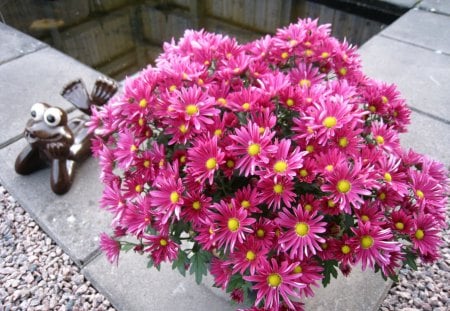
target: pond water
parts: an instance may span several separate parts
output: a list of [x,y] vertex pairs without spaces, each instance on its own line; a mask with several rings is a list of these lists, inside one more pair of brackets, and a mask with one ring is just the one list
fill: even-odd
[[37,38],[107,75],[120,80],[152,62],[160,52],[163,42],[181,36],[185,29],[205,29],[209,31],[235,36],[240,43],[258,38],[267,33],[274,33],[276,29],[304,17],[320,17],[319,23],[333,23],[333,35],[342,40],[345,36],[351,43],[360,45],[377,33],[386,25],[386,21],[376,20],[370,16],[362,16],[320,4],[315,1],[275,0],[238,0],[226,1],[204,0],[162,0],[156,1],[118,0],[0,0],[0,19],[5,23]]

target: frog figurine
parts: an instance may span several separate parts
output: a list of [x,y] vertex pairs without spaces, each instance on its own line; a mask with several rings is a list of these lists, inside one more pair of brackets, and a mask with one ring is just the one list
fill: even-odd
[[46,166],[50,165],[51,171],[50,182],[53,192],[57,194],[63,194],[70,190],[76,165],[88,157],[91,152],[91,139],[93,134],[89,133],[86,124],[91,114],[91,106],[103,106],[117,91],[118,87],[114,81],[104,78],[98,78],[90,95],[89,95],[83,82],[79,80],[74,81],[64,87],[61,95],[85,114],[68,119],[68,114],[65,110],[42,102],[35,103],[31,109],[31,117],[27,122],[24,134],[28,144],[19,154],[15,162],[15,169],[18,174],[27,175]]

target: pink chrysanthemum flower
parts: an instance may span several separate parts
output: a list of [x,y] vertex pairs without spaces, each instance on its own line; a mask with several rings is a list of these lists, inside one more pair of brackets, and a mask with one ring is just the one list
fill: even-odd
[[155,266],[159,266],[161,262],[166,261],[171,262],[177,258],[178,250],[179,246],[173,241],[166,236],[156,236],[144,235],[144,245],[149,245],[143,251],[150,253],[150,257],[151,257]]
[[397,133],[392,129],[382,122],[373,122],[371,128],[371,133],[373,137],[375,145],[379,148],[386,151],[386,152],[396,154],[396,155],[400,154],[400,150],[401,150],[399,138]]
[[305,257],[316,254],[317,250],[321,250],[319,244],[326,241],[319,234],[326,232],[326,223],[321,221],[324,217],[316,214],[318,212],[305,212],[300,205],[296,208],[292,208],[292,213],[289,209],[285,208],[278,215],[276,223],[286,230],[280,238],[279,241],[281,249],[289,253],[290,258],[299,258],[301,261]]
[[413,222],[412,215],[408,214],[407,214],[404,210],[400,209],[396,211],[393,211],[390,217],[391,223],[391,228],[394,230],[404,234],[409,234],[413,229]]
[[211,186],[214,179],[214,173],[219,169],[219,165],[223,164],[225,155],[223,151],[217,145],[217,137],[215,136],[209,139],[198,139],[194,145],[194,146],[188,149],[188,156],[187,167],[191,168],[193,176],[201,183],[204,183],[207,179]]
[[243,243],[245,239],[245,234],[253,232],[250,225],[254,223],[255,219],[248,216],[247,210],[240,208],[236,208],[232,203],[228,203],[222,200],[220,203],[215,203],[210,211],[209,216],[211,220],[215,223],[217,227],[215,230],[216,235],[215,240],[220,247],[233,251],[236,243]]
[[268,262],[266,257],[270,249],[262,247],[260,246],[262,245],[255,242],[254,238],[248,238],[244,243],[239,245],[236,249],[230,256],[229,260],[233,269],[233,274],[238,273],[244,275],[247,268],[251,275],[254,275],[260,266]]
[[254,241],[259,244],[264,248],[271,248],[274,243],[274,238],[276,233],[277,227],[273,222],[272,220],[266,219],[262,217],[259,220],[253,224],[252,227],[254,234]]
[[257,213],[262,211],[257,207],[260,203],[260,199],[258,196],[258,192],[256,188],[252,188],[251,185],[247,185],[247,186],[241,189],[238,189],[234,198],[236,206],[246,209],[249,213]]
[[213,122],[212,117],[219,114],[219,110],[214,107],[215,101],[213,97],[210,97],[197,86],[194,86],[189,88],[182,88],[181,91],[175,91],[174,96],[169,99],[171,103],[171,114],[176,118],[181,117],[190,124],[198,131],[207,124],[212,124]]
[[393,252],[399,251],[401,247],[400,243],[393,240],[391,229],[383,229],[377,226],[373,226],[370,222],[363,223],[358,221],[358,226],[351,229],[355,235],[352,239],[352,244],[355,251],[355,258],[357,263],[361,261],[363,270],[365,270],[367,266],[374,268],[375,263],[382,267],[390,264],[390,253]]
[[271,144],[271,140],[276,133],[266,129],[261,133],[258,125],[249,121],[248,126],[236,129],[236,135],[230,135],[230,137],[234,142],[234,144],[225,148],[238,158],[235,169],[239,169],[240,174],[246,177],[251,174],[254,175],[259,163],[265,164],[269,162],[268,156],[276,151],[276,147]]
[[184,199],[184,206],[181,212],[181,218],[188,221],[192,222],[194,228],[195,228],[201,225],[201,221],[206,218],[208,210],[211,204],[212,198],[205,195],[205,194],[197,192],[188,192]]
[[297,170],[302,167],[303,161],[303,156],[308,152],[300,152],[300,148],[298,147],[291,151],[291,140],[286,139],[282,139],[280,142],[275,144],[277,148],[277,152],[273,156],[268,166],[269,170],[265,175],[266,177],[273,176],[287,176],[292,177],[296,176]]
[[298,262],[295,266],[293,272],[298,278],[300,283],[306,285],[297,289],[299,292],[300,296],[309,297],[313,297],[314,293],[312,287],[319,287],[318,282],[323,279],[322,271],[323,273],[323,268],[316,260],[311,258],[307,258],[302,261]]
[[282,303],[280,297],[291,309],[295,308],[290,300],[297,296],[294,290],[306,286],[299,282],[297,276],[292,273],[295,266],[294,264],[290,264],[286,261],[278,263],[276,259],[272,258],[271,262],[262,265],[255,275],[251,276],[244,276],[244,279],[253,283],[253,289],[257,291],[257,295],[255,305],[257,305],[264,299],[264,307],[271,310],[278,310]]
[[226,263],[218,258],[214,256],[211,260],[210,267],[211,265],[210,272],[212,276],[213,274],[215,285],[225,290],[227,287],[232,275],[232,270],[231,266]]
[[163,224],[167,223],[170,217],[174,214],[177,219],[181,218],[180,217],[181,206],[182,206],[184,202],[182,197],[184,189],[182,182],[180,178],[178,180],[171,178],[162,178],[157,186],[157,190],[153,190],[149,193],[152,198],[151,205],[155,207],[155,211],[162,216],[161,220]]
[[118,265],[119,254],[121,249],[120,242],[112,238],[105,233],[101,233],[103,234],[100,234],[100,246],[101,250],[105,253],[107,258],[110,263],[114,263]]
[[411,239],[413,243],[413,247],[419,251],[423,255],[431,254],[436,253],[441,243],[441,240],[439,235],[440,229],[436,222],[432,216],[427,214],[418,216],[414,221],[414,225],[413,229],[410,234]]
[[281,202],[283,202],[285,206],[290,207],[297,194],[293,193],[294,187],[294,182],[286,177],[274,178],[264,178],[259,180],[258,184],[258,188],[260,193],[260,197],[261,203],[265,203],[271,208],[277,210],[281,208]]
[[361,162],[355,162],[352,168],[346,165],[341,165],[335,168],[331,174],[327,177],[327,183],[321,186],[322,191],[331,193],[332,196],[335,203],[340,203],[340,209],[348,213],[351,213],[350,205],[357,208],[364,202],[363,196],[369,195],[372,193],[368,189],[371,185],[371,181],[366,179],[368,178],[361,169]]

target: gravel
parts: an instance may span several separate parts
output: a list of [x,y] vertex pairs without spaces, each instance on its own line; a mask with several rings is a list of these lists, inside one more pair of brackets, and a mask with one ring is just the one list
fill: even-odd
[[[102,295],[84,278],[79,269],[70,259],[39,227],[32,219],[7,192],[0,184],[0,311],[19,310],[59,310],[63,311],[78,310],[115,310],[107,299]],[[443,258],[433,265],[418,265],[418,271],[412,271],[408,269],[400,269],[400,282],[393,285],[378,311],[450,311],[450,240],[450,227],[444,233],[444,242],[441,250]],[[450,209],[447,209],[447,219],[450,219]]]
[[106,310],[111,311],[115,310],[107,299],[96,291],[80,272],[79,268],[71,261],[68,255],[49,238],[6,190],[0,184],[0,311],[19,310],[59,310],[63,311],[90,310]]
[[[384,301],[380,307],[379,311],[390,311],[394,310],[409,311],[450,311],[450,305],[450,226],[448,226],[443,235],[444,242],[441,247],[441,254],[442,258],[435,263],[431,265],[418,264],[418,270],[414,271],[409,269],[400,269],[399,282],[393,285]],[[447,208],[447,224],[450,219],[450,208]]]

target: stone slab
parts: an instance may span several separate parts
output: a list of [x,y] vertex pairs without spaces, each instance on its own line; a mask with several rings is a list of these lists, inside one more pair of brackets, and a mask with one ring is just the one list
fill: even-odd
[[421,0],[382,0],[380,1],[385,2],[402,8],[409,9],[415,6]]
[[426,154],[432,158],[445,164],[448,169],[450,166],[450,123],[445,123],[437,121],[425,115],[413,111],[410,125],[408,128],[408,132],[400,135],[400,139],[401,145],[405,148],[412,148],[413,150],[422,154]]
[[450,122],[450,108],[448,99],[450,98],[450,90],[448,83],[450,76],[450,55],[438,54],[431,51],[392,39],[380,36],[376,36],[367,42],[359,51],[362,58],[363,71],[370,77],[391,83],[397,84],[399,90],[410,106]]
[[438,13],[450,15],[450,1],[446,0],[423,0],[420,4],[419,8],[425,10],[427,10],[431,12],[436,12]]
[[79,78],[82,78],[89,90],[93,87],[94,82],[101,74],[71,58],[51,48],[48,47],[35,52],[13,60],[7,63],[0,65],[0,83],[1,87],[0,98],[0,143],[1,143],[23,132],[26,122],[29,118],[29,112],[32,105],[37,102],[41,101],[64,108],[72,108],[73,106],[62,97],[60,95],[62,88],[69,82]]
[[385,36],[418,45],[433,50],[439,51],[450,54],[450,16],[432,13],[417,9],[413,9],[401,17],[394,23],[385,29],[381,34]]
[[146,268],[147,262],[144,256],[139,255],[131,251],[127,253],[121,253],[118,266],[112,265],[107,261],[104,255],[99,256],[85,267],[82,272],[91,283],[120,311],[136,311],[145,310],[149,311],[170,310],[197,311],[231,311],[237,308],[232,305],[221,296],[214,294],[209,285],[197,285],[193,276],[187,274],[186,277],[171,269],[170,265],[161,264],[161,271]]
[[99,181],[99,172],[97,161],[91,158],[82,164],[76,172],[75,180],[69,192],[64,195],[57,195],[52,192],[50,186],[50,169],[41,170],[27,176],[22,176],[15,173],[14,166],[15,158],[26,144],[26,140],[22,139],[0,150],[0,182],[53,240],[57,242],[70,257],[79,265],[83,265],[98,249],[99,233],[103,231],[109,231],[110,215],[99,209],[98,202],[102,191],[102,187]]
[[373,311],[378,310],[379,306],[384,299],[392,284],[392,281],[384,281],[380,274],[376,274],[371,270],[362,271],[359,267],[355,267],[352,272],[348,277],[344,277],[339,270],[338,274],[338,278],[331,280],[330,284],[326,287],[315,288],[315,296],[306,300],[305,305],[305,310],[326,311],[341,311],[346,310]]
[[0,22],[0,64],[4,63],[16,58],[43,48],[47,46],[45,43],[39,41],[4,24]]

